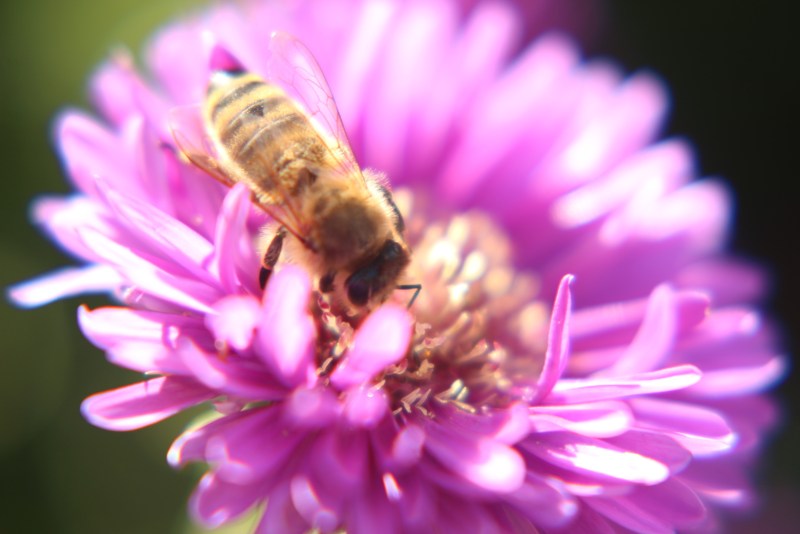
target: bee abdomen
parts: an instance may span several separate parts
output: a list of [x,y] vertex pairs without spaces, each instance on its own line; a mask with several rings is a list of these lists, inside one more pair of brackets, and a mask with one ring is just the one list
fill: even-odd
[[267,194],[277,186],[290,195],[300,194],[306,187],[315,181],[318,170],[326,165],[327,149],[306,115],[298,106],[280,87],[267,83],[252,73],[232,73],[219,71],[212,76],[205,112],[218,146],[252,181],[253,187]]

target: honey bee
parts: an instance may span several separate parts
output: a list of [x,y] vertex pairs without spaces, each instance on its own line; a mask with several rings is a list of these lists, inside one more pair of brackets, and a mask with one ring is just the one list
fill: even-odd
[[[385,301],[394,289],[416,290],[409,303],[409,308],[421,289],[421,284],[398,284],[410,260],[410,250],[403,237],[404,221],[381,174],[369,169],[362,170],[355,160],[332,95],[321,69],[309,50],[293,36],[275,32],[270,39],[268,61],[264,77],[244,69],[235,58],[218,46],[212,53],[212,68],[205,101],[198,110],[173,113],[171,128],[176,144],[188,160],[228,186],[241,182],[249,186],[254,203],[272,217],[278,226],[263,256],[258,282],[263,290],[285,247],[293,260],[308,266],[322,293],[333,293],[335,300],[351,312],[363,311]],[[196,122],[200,118],[204,139],[193,140],[193,127],[186,122]]]

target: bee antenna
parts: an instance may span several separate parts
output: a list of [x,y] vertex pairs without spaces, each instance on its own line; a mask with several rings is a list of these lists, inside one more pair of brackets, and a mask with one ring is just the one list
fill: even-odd
[[404,284],[402,285],[398,285],[395,289],[402,290],[414,290],[414,293],[407,306],[407,310],[411,308],[418,296],[421,291],[422,285],[420,284]]

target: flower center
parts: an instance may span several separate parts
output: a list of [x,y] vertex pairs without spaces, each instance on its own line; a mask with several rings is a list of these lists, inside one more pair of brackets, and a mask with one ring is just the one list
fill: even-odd
[[[428,416],[431,403],[450,403],[468,411],[476,411],[484,407],[502,406],[517,399],[529,397],[541,370],[546,343],[550,309],[548,304],[536,299],[539,281],[533,274],[519,272],[514,265],[510,240],[488,215],[477,211],[459,214],[448,218],[431,218],[425,202],[415,195],[415,206],[410,191],[400,190],[395,193],[395,200],[406,222],[406,237],[413,252],[405,280],[422,284],[422,289],[411,310],[417,323],[407,356],[397,364],[385,369],[379,383],[390,396],[394,413],[418,411]],[[315,314],[321,331],[319,351],[320,373],[327,375],[352,338],[352,326],[331,313],[323,302]],[[396,301],[405,305],[409,296],[404,292],[396,292]]]

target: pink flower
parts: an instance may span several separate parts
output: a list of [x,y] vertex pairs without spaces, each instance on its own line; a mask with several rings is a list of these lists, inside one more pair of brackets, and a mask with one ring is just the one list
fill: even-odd
[[[746,475],[775,413],[762,392],[782,376],[785,366],[755,305],[763,289],[762,274],[723,251],[731,204],[724,184],[710,179],[695,181],[690,147],[676,140],[656,141],[666,102],[661,83],[644,74],[625,78],[610,64],[582,61],[572,43],[562,35],[542,35],[515,55],[522,30],[511,8],[500,2],[480,2],[465,13],[450,1],[307,0],[215,8],[203,16],[168,27],[155,39],[146,58],[154,82],[139,75],[126,57],[115,56],[93,77],[92,94],[103,120],[73,110],[58,123],[59,150],[77,194],[37,200],[34,220],[84,264],[19,285],[11,293],[20,305],[39,305],[64,296],[97,291],[113,293],[119,305],[78,312],[83,333],[117,365],[153,375],[139,383],[91,396],[82,409],[94,425],[114,430],[140,429],[197,404],[211,402],[217,415],[182,434],[169,449],[170,465],[204,462],[209,467],[190,501],[193,516],[212,528],[266,503],[257,532],[418,532],[423,530],[465,532],[659,532],[715,530],[719,509],[742,509],[752,502]],[[252,206],[245,185],[227,189],[179,157],[167,124],[171,108],[203,101],[209,74],[209,38],[258,73],[272,29],[293,33],[313,51],[328,77],[358,161],[389,175],[414,253],[408,276],[424,287],[410,311],[402,293],[354,326],[333,313],[300,266],[284,265],[262,293],[258,286],[259,257],[256,244],[266,216]]]

